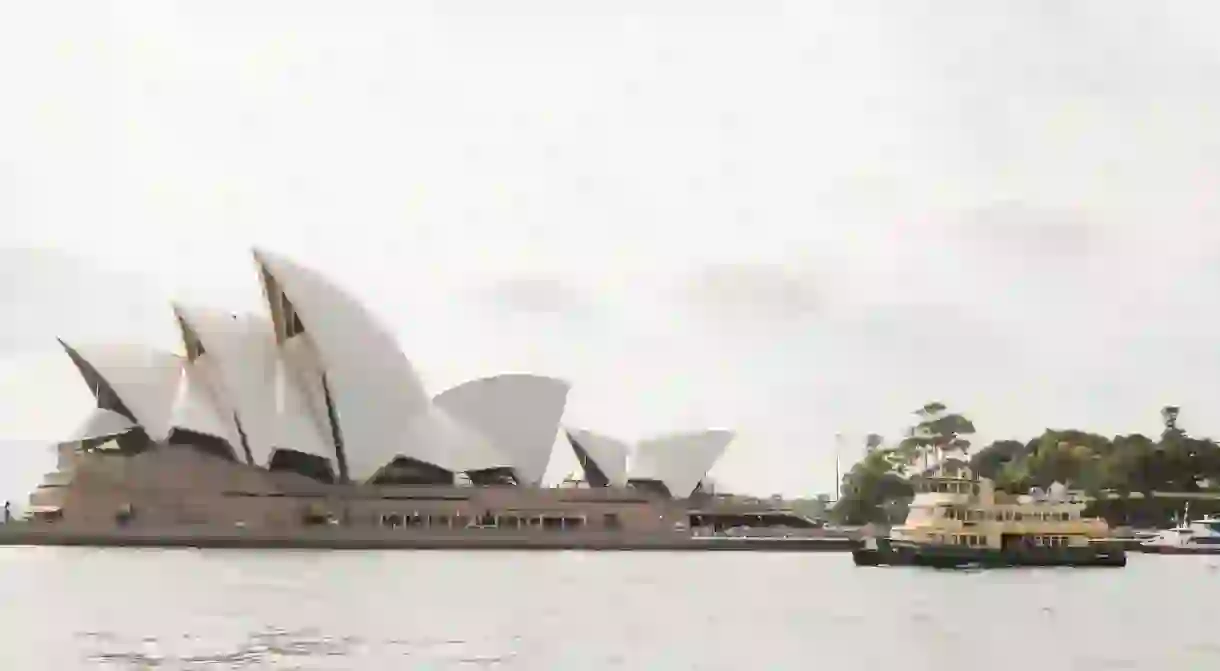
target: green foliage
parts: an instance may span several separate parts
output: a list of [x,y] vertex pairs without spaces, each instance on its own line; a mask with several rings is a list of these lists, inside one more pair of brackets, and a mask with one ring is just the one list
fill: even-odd
[[926,465],[932,459],[939,461],[946,453],[957,450],[965,454],[971,443],[964,437],[975,432],[972,423],[960,414],[950,413],[942,402],[930,402],[917,410],[918,423],[910,428],[905,439],[894,448],[883,447],[884,439],[878,434],[868,434],[865,445],[865,457],[843,476],[839,499],[834,510],[835,517],[851,524],[899,522],[905,514],[905,504],[914,494],[908,475],[911,465],[921,461]]
[[883,445],[884,441],[884,437],[879,434],[874,433],[870,433],[866,435],[865,444],[865,450],[867,454],[875,451]]
[[949,413],[947,407],[941,402],[935,401],[926,404],[915,412],[920,421],[908,430],[907,435],[899,445],[897,450],[910,465],[921,461],[925,469],[932,463],[937,463],[949,452],[968,453],[972,443],[964,437],[975,433],[975,428],[971,422],[959,413]]
[[894,501],[908,500],[914,493],[911,484],[895,470],[895,464],[887,458],[886,451],[876,450],[869,453],[847,473],[843,477],[840,497],[834,508],[834,513],[837,518],[852,524],[881,523],[889,522],[886,505]]
[[[1013,440],[997,440],[970,455],[969,464],[976,474],[993,480],[999,489],[1019,493],[1058,482],[1101,498],[1115,496],[1124,502],[1134,493],[1220,491],[1220,447],[1212,440],[1192,437],[1178,425],[1181,411],[1177,406],[1166,406],[1161,412],[1163,430],[1158,441],[1138,433],[1111,437],[1074,429],[1049,429],[1026,443]],[[843,479],[841,495],[834,513],[846,523],[885,522],[894,502],[912,496],[908,476],[922,469],[912,467],[942,460],[952,450],[968,455],[969,441],[964,437],[975,433],[974,425],[962,415],[949,412],[945,405],[934,401],[916,411],[918,421],[899,445],[893,448],[874,447]],[[1160,518],[1162,504],[1106,504],[1106,515],[1125,521],[1134,517]]]

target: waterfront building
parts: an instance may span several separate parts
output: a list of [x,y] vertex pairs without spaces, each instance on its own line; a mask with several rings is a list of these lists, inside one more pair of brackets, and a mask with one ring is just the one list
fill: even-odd
[[584,430],[564,429],[586,478],[579,486],[549,488],[541,485],[562,420],[570,384],[552,377],[514,373],[473,380],[431,396],[394,337],[355,297],[315,270],[268,251],[254,251],[255,267],[266,298],[267,315],[239,314],[181,304],[172,305],[184,355],[133,344],[60,343],[96,399],[96,409],[59,449],[59,466],[30,497],[34,519],[82,530],[128,526],[175,529],[184,525],[278,529],[312,525],[368,526],[383,529],[594,529],[673,530],[690,524],[707,473],[733,440],[733,432],[719,429],[670,434],[634,444]]

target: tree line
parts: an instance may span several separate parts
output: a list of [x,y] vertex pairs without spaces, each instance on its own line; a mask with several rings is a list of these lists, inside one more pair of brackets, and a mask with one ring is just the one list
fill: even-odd
[[1079,429],[1049,429],[1029,441],[997,440],[975,451],[971,439],[976,429],[969,419],[938,402],[930,402],[916,411],[916,421],[898,443],[889,446],[880,434],[866,436],[864,457],[843,476],[838,500],[832,512],[839,521],[850,524],[900,522],[913,495],[911,479],[950,459],[966,462],[977,475],[994,480],[998,489],[1017,494],[1059,483],[1084,492],[1094,500],[1090,513],[1105,517],[1112,524],[1160,525],[1172,518],[1182,508],[1182,495],[1216,492],[1217,500],[1195,495],[1190,507],[1193,512],[1220,512],[1220,445],[1211,439],[1192,436],[1179,426],[1180,408],[1172,405],[1161,409],[1162,431],[1156,438],[1137,433],[1110,437]]

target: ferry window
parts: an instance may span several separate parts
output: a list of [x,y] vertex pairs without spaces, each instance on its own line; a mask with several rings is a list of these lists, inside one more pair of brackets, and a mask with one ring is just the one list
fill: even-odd
[[522,525],[521,520],[518,516],[512,515],[499,516],[499,526],[507,528],[520,528]]
[[395,528],[403,526],[403,518],[401,515],[390,513],[390,514],[381,514],[381,525]]

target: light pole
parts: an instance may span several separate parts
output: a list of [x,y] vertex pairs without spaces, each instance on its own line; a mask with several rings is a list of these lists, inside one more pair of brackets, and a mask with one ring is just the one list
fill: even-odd
[[844,438],[842,433],[835,433],[834,456],[835,475],[834,488],[834,502],[837,503],[840,497],[841,486],[842,488],[840,469],[840,451]]

